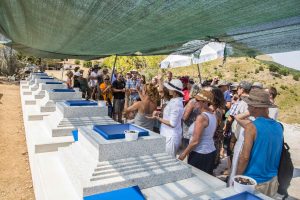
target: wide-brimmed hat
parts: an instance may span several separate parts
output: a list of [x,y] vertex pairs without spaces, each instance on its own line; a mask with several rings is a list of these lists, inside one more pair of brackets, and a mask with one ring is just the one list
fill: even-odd
[[181,81],[178,79],[173,79],[169,82],[165,82],[164,85],[168,90],[176,91],[182,94],[182,95],[184,94],[182,90],[183,89],[183,85]]
[[236,91],[238,88],[239,84],[237,82],[233,82],[230,86],[230,90],[232,91]]
[[270,94],[262,89],[252,89],[247,97],[243,97],[242,100],[243,100],[249,105],[255,107],[267,108],[272,107],[277,107],[277,106],[273,104],[270,100],[269,95]]
[[252,84],[246,81],[241,81],[239,85],[239,87],[249,91],[251,89],[252,85]]
[[196,100],[202,101],[206,101],[210,103],[214,103],[213,102],[214,97],[212,92],[211,91],[201,90],[195,97]]
[[259,82],[255,82],[252,84],[252,88],[256,88],[263,89],[263,84]]
[[228,86],[229,84],[227,81],[223,80],[221,80],[217,86],[219,87],[224,86]]

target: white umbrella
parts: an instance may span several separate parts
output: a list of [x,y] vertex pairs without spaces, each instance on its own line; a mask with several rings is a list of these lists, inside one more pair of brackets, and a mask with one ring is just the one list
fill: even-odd
[[224,56],[224,51],[225,45],[224,43],[210,42],[209,44],[205,45],[202,49],[199,57],[198,57],[194,55],[170,55],[160,63],[160,67],[163,68],[173,68],[180,67],[189,66],[193,64],[198,64],[213,60],[220,58]]

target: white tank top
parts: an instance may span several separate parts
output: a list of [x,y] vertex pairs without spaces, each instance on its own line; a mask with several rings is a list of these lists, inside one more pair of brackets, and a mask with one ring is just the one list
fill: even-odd
[[[201,113],[205,115],[208,117],[209,122],[208,126],[204,129],[202,135],[201,135],[199,144],[195,147],[193,151],[198,152],[196,153],[206,154],[210,153],[216,150],[214,143],[213,137],[215,133],[217,125],[217,120],[215,114],[213,114],[206,112]],[[193,136],[194,128],[195,122],[190,126],[189,130],[189,134],[192,135],[192,137],[190,138],[190,142],[192,140]]]

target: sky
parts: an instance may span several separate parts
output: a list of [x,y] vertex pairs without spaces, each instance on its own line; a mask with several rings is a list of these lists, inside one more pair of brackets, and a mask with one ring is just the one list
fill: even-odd
[[278,53],[274,54],[270,54],[272,57],[274,61],[287,67],[293,68],[299,70],[300,70],[300,51],[294,51],[292,52]]

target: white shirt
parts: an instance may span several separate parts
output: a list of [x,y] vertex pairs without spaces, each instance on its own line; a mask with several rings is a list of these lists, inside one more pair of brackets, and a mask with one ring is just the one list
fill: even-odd
[[172,127],[166,125],[162,123],[161,125],[160,134],[163,136],[167,138],[173,138],[180,143],[182,136],[182,125],[181,121],[183,116],[184,111],[183,104],[183,98],[179,97],[175,98],[172,98],[168,103],[164,109],[163,114],[163,119],[169,121]]
[[[203,112],[203,114],[207,116],[209,123],[207,127],[203,130],[199,143],[193,150],[194,151],[201,154],[208,154],[216,150],[214,143],[213,137],[215,133],[217,125],[217,119],[215,115],[207,112]],[[190,143],[192,141],[193,135],[194,130],[195,122],[190,126],[189,131],[189,132],[192,136],[190,139]]]
[[[91,79],[89,83],[89,86],[92,87],[96,86],[97,84],[97,79]],[[97,72],[96,74],[93,70],[90,75],[90,77],[95,78],[97,78],[98,74],[97,76]]]

